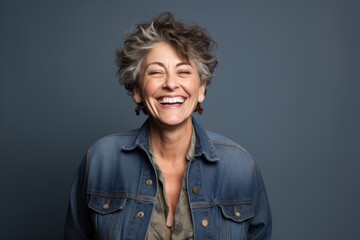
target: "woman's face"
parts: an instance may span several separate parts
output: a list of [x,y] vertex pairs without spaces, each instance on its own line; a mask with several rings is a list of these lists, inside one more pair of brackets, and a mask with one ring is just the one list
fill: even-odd
[[144,57],[143,68],[141,72],[140,81],[139,85],[134,88],[134,100],[138,103],[142,102],[149,114],[152,121],[164,126],[176,126],[185,123],[191,122],[191,116],[198,102],[204,101],[205,83],[199,79],[199,75],[195,64],[193,60],[188,61],[180,56],[174,47],[167,43],[161,42],[154,45]]

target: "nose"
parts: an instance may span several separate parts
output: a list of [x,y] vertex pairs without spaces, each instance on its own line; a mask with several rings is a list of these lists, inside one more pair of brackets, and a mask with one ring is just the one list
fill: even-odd
[[176,75],[169,73],[166,76],[166,78],[164,84],[164,88],[166,88],[172,90],[176,89],[179,85],[178,84],[178,80],[176,76]]

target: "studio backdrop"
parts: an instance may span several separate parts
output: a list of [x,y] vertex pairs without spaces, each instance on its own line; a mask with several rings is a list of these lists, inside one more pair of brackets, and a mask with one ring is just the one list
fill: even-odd
[[359,234],[360,170],[360,71],[359,49],[360,35],[359,1],[167,1],[19,1],[1,0],[0,5],[0,176],[0,239],[28,239],[62,239],[69,192],[73,176],[84,154],[92,143],[102,136],[139,127],[147,116],[135,116],[133,100],[119,84],[116,76],[115,51],[122,44],[125,34],[135,24],[147,20],[164,11],[170,11],[178,18],[188,23],[196,23],[205,28],[218,44],[219,66],[207,91],[203,115],[195,117],[205,128],[229,137],[247,149],[260,167],[267,189],[273,216],[273,240],[316,240],[357,239]]

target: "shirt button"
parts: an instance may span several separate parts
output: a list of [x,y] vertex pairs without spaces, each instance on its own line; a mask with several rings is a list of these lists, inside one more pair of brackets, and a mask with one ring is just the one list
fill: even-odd
[[137,215],[139,218],[143,218],[144,217],[144,213],[145,212],[141,211],[137,213]]
[[197,186],[195,186],[192,191],[194,194],[198,194],[200,192],[200,188]]
[[207,219],[203,219],[201,223],[201,224],[204,228],[208,227],[209,223]]
[[151,186],[153,183],[154,182],[150,179],[149,178],[146,182],[146,185]]

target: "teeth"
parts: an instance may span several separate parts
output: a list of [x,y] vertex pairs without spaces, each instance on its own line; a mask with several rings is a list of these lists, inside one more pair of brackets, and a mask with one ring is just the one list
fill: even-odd
[[159,102],[164,103],[171,103],[169,104],[174,103],[183,103],[184,101],[185,100],[181,97],[172,97],[174,98],[169,97],[165,97]]

